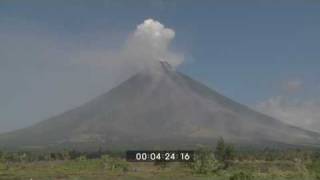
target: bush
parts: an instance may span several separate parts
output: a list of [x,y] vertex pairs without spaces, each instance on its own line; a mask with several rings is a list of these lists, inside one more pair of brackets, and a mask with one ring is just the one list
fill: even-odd
[[80,158],[79,156],[77,160],[80,161],[86,161],[87,159],[87,157],[85,155],[81,155]]
[[196,152],[194,157],[194,161],[192,164],[192,168],[196,173],[205,174],[216,171],[218,169],[219,165],[217,160],[216,160],[213,152],[206,148],[201,148],[197,151]]
[[70,160],[71,159],[71,155],[70,151],[65,150],[62,152],[62,156],[63,160]]
[[118,158],[111,157],[108,155],[103,155],[101,158],[102,161],[104,165],[104,167],[112,171],[117,170],[124,171],[122,172],[127,172],[129,169],[129,165],[125,160]]
[[243,172],[239,172],[234,174],[228,179],[231,180],[252,180],[253,178],[253,176],[251,174]]

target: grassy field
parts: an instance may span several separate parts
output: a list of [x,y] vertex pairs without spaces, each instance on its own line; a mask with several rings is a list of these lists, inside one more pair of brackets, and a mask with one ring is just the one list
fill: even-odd
[[227,144],[222,139],[217,144],[214,150],[207,147],[201,147],[195,151],[194,162],[126,162],[123,152],[105,152],[101,151],[93,152],[81,152],[64,150],[59,152],[0,152],[0,180],[110,180],[196,180],[286,180],[320,180],[320,153],[319,149],[267,149],[259,150],[255,149],[237,150],[231,145]]
[[[89,180],[93,179],[102,180],[106,179],[115,180],[134,180],[138,179],[155,180],[194,180],[205,180],[224,179],[228,180],[273,179],[294,179],[298,180],[305,179],[313,179],[318,180],[320,177],[317,171],[320,166],[316,166],[315,168],[313,162],[302,162],[298,160],[294,161],[279,160],[269,161],[256,160],[248,161],[233,161],[231,165],[227,168],[223,168],[203,173],[194,170],[192,164],[182,163],[167,163],[163,165],[157,165],[153,163],[143,163],[139,162],[135,163],[129,163],[117,158],[118,162],[114,161],[115,165],[111,165],[102,159],[79,159],[75,160],[59,160],[47,161],[25,162],[16,162],[2,163],[0,167],[0,180],[51,180],[55,179],[64,180]],[[319,161],[316,165],[320,165]]]

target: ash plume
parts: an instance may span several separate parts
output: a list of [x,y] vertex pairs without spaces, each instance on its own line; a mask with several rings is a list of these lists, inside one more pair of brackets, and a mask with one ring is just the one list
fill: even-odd
[[142,24],[138,25],[135,31],[129,38],[126,45],[125,54],[133,59],[133,61],[141,62],[145,65],[153,61],[159,62],[159,60],[163,60],[168,62],[171,66],[177,66],[183,62],[183,57],[180,55],[169,50],[170,45],[175,36],[175,31],[169,28],[166,28],[164,25],[157,21],[152,19],[146,19]]
[[159,61],[165,61],[169,63],[172,67],[176,67],[181,64],[184,60],[183,55],[176,52],[170,50],[170,46],[175,36],[175,31],[172,29],[166,27],[158,21],[151,19],[147,19],[142,23],[136,26],[135,31],[130,34],[122,49],[112,57],[109,59],[114,63],[119,63],[122,64],[117,67],[126,68],[126,70],[120,70],[123,72],[131,72],[130,75],[147,69],[152,71],[156,71],[159,64]]
[[184,57],[182,53],[176,52],[170,49],[171,45],[176,33],[173,29],[166,27],[158,21],[150,18],[145,20],[140,24],[137,25],[135,30],[131,32],[123,43],[122,47],[113,50],[99,49],[91,51],[85,51],[79,54],[76,61],[88,64],[109,73],[112,79],[113,84],[119,84],[133,75],[142,71],[146,70],[157,73],[159,69],[159,61],[167,61],[174,69],[184,62]]

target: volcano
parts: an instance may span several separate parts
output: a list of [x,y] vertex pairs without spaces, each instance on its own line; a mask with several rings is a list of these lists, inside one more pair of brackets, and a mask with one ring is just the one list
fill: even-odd
[[95,147],[118,148],[177,148],[194,147],[200,144],[212,145],[220,137],[235,144],[250,145],[307,145],[319,145],[320,134],[286,124],[278,120],[255,111],[220,94],[204,85],[177,71],[163,60],[151,69],[141,71],[108,92],[81,106],[36,124],[30,127],[18,130],[0,135],[0,148],[30,148],[57,147],[90,148]]

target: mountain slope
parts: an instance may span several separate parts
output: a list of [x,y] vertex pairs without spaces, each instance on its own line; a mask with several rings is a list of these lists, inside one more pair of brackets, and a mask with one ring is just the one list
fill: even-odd
[[135,75],[110,91],[79,107],[39,123],[31,127],[0,135],[0,147],[29,147],[66,146],[77,143],[78,147],[84,146],[131,147],[150,147],[171,145],[178,148],[187,145],[194,145],[198,143],[208,143],[221,136],[230,141],[237,144],[291,144],[296,145],[319,144],[320,140],[319,134],[288,125],[270,117],[254,111],[245,106],[231,100],[210,89],[202,84],[174,70],[166,62],[162,62],[154,68]]

